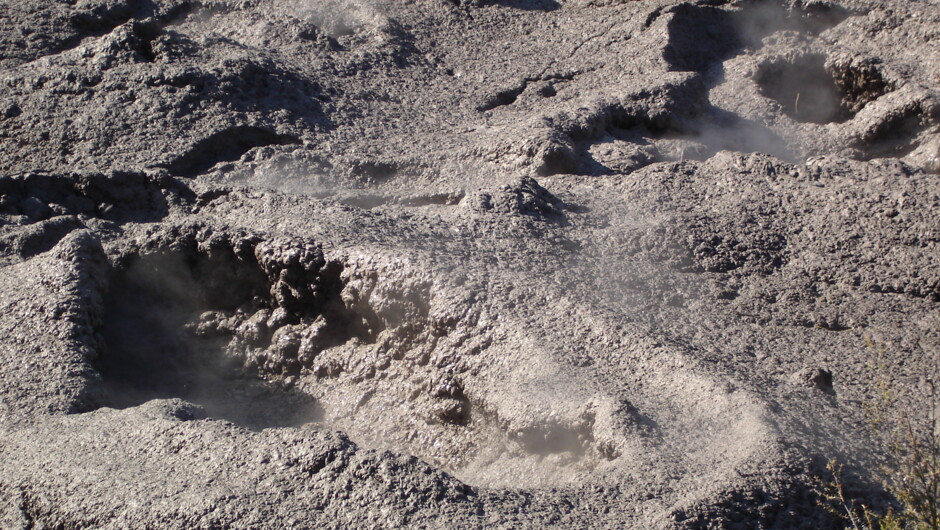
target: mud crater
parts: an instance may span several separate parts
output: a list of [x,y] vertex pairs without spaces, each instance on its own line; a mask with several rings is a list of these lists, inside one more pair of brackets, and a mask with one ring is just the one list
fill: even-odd
[[[135,406],[151,399],[179,397],[203,406],[208,414],[252,428],[294,425],[318,419],[323,413],[310,396],[290,388],[289,375],[298,373],[303,363],[311,363],[318,349],[344,339],[355,332],[343,314],[337,312],[337,267],[326,263],[319,249],[299,242],[288,242],[285,249],[268,246],[249,236],[230,239],[204,232],[198,237],[190,233],[168,245],[151,248],[121,260],[112,273],[102,335],[103,347],[97,366],[104,380],[110,407]],[[303,342],[289,342],[281,329],[300,327],[311,324]]]
[[842,123],[851,119],[868,103],[893,90],[895,86],[886,81],[873,61],[860,64],[842,63],[827,64],[826,56],[814,54],[787,60],[770,60],[761,64],[754,78],[759,87],[761,94],[777,102],[786,115],[798,122],[823,124],[830,123]]
[[[328,428],[345,430],[361,445],[416,455],[473,483],[523,484],[564,482],[620,454],[614,445],[596,435],[591,402],[580,403],[571,417],[505,418],[499,408],[506,397],[478,377],[494,339],[460,327],[460,318],[451,311],[436,315],[431,303],[430,283],[393,267],[380,273],[381,264],[328,260],[312,242],[290,238],[265,239],[251,234],[223,234],[206,227],[184,227],[162,232],[115,261],[109,284],[96,367],[102,376],[106,406],[127,409],[154,399],[180,398],[201,406],[209,418],[224,419],[250,429],[293,426],[313,422]],[[518,468],[519,476],[503,476],[502,467],[507,461]]]

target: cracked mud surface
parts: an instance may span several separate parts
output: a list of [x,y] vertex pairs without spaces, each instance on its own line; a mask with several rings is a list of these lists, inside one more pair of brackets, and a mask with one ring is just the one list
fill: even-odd
[[838,528],[812,495],[813,477],[829,457],[848,462],[859,494],[875,506],[889,501],[871,479],[877,463],[861,403],[870,393],[871,340],[885,346],[884,368],[915,410],[940,367],[940,49],[940,3],[920,1],[424,0],[403,3],[377,0],[91,0],[51,2],[0,0],[0,427],[0,524],[3,528],[612,527]]

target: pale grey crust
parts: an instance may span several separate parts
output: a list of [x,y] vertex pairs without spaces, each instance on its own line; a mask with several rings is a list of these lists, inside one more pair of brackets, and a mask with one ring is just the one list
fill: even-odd
[[813,477],[829,457],[848,462],[850,488],[876,508],[890,501],[872,480],[878,461],[860,403],[872,395],[872,361],[905,394],[904,405],[916,411],[940,365],[940,179],[940,5],[935,1],[418,0],[1,1],[0,22],[0,517],[2,528],[613,527],[838,528],[813,497]]

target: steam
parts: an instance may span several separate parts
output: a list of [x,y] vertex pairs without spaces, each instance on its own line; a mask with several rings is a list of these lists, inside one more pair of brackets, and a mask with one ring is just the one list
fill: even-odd
[[384,22],[384,17],[376,8],[373,2],[366,0],[291,0],[291,4],[299,18],[307,19],[328,35],[334,38],[350,35],[368,27],[381,27]]
[[744,4],[743,9],[734,14],[733,23],[734,29],[737,33],[742,44],[749,47],[759,47],[763,38],[776,32],[785,30],[811,34],[817,34],[839,23],[849,16],[849,11],[839,6],[825,2],[818,2],[802,0],[768,1],[753,0]]
[[654,141],[661,154],[668,160],[705,160],[724,150],[748,153],[757,152],[767,154],[788,162],[796,162],[796,157],[786,141],[769,128],[759,123],[738,117],[719,108],[712,108],[697,120],[680,135],[674,138],[666,137]]

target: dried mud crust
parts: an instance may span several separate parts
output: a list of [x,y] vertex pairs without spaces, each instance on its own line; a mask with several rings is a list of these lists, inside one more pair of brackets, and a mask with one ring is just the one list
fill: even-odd
[[[808,156],[841,153],[857,159],[902,158],[929,172],[936,172],[936,99],[920,86],[903,81],[878,57],[824,46],[826,31],[863,12],[825,3],[782,6],[772,3],[742,3],[736,10],[687,4],[664,10],[647,24],[650,30],[664,31],[670,36],[662,57],[671,70],[694,73],[693,77],[668,82],[647,100],[648,91],[626,96],[630,104],[612,102],[610,97],[550,117],[554,131],[530,134],[531,138],[545,138],[539,151],[527,146],[521,165],[531,167],[535,174],[573,173],[588,174],[629,173],[654,162],[686,159],[705,160],[721,150],[768,153],[789,161],[799,161]],[[820,142],[813,127],[796,124],[844,124],[831,140]],[[596,106],[608,109],[592,116],[587,110]],[[906,84],[900,93],[885,97]]]
[[754,151],[777,155],[794,162],[809,156],[840,155],[862,160],[897,158],[928,172],[936,172],[935,145],[938,125],[935,108],[936,94],[926,87],[931,82],[923,77],[912,79],[898,71],[909,67],[902,62],[894,64],[867,47],[854,48],[839,42],[836,36],[855,26],[868,15],[868,9],[860,7],[847,10],[824,26],[815,29],[791,17],[792,25],[756,25],[767,30],[756,36],[741,32],[744,27],[753,31],[755,21],[767,15],[764,8],[745,5],[734,15],[750,22],[737,25],[736,31],[747,40],[722,62],[713,63],[704,75],[716,80],[709,99],[715,106],[732,112],[748,120],[756,120],[775,135],[750,147],[739,141],[726,147],[743,152]]
[[[806,279],[822,284],[836,284],[873,292],[897,293],[937,300],[939,296],[936,251],[939,236],[925,214],[938,206],[932,177],[918,172],[897,161],[883,160],[876,169],[862,162],[816,158],[803,165],[784,164],[764,155],[743,155],[725,152],[703,163],[655,164],[623,180],[618,187],[638,205],[648,206],[647,219],[624,242],[624,252],[686,272],[733,273],[737,275],[765,275],[797,269]],[[830,206],[847,202],[857,205],[851,215],[844,209]],[[786,194],[774,190],[774,182],[788,182]],[[891,184],[873,177],[874,172],[890,179]]]
[[[0,514],[6,527],[26,527],[39,523],[67,528],[102,527],[144,527],[157,520],[167,529],[218,526],[239,527],[310,526],[338,528],[347,525],[432,525],[441,515],[479,525],[481,499],[465,485],[415,459],[359,449],[343,435],[304,428],[247,432],[229,423],[199,421],[206,414],[190,403],[171,399],[151,401],[138,408],[120,411],[105,409],[82,416],[59,417],[47,425],[21,425],[0,443],[5,451],[22,455],[0,465],[7,477],[16,472],[12,466],[41,467],[56,465],[64,474],[47,474],[40,478],[43,490],[62,491],[75,486],[90,491],[106,486],[110,492],[95,503],[96,510],[66,494],[38,494],[34,486],[5,482],[0,488],[6,504]],[[114,466],[123,460],[129,447],[134,447],[139,467]],[[34,439],[50,440],[50,451],[31,453],[29,447]],[[76,452],[85,452],[88,458],[80,465],[61,464]],[[192,472],[203,477],[198,494],[190,494]],[[434,513],[415,510],[415,498],[434,505]],[[366,504],[379,509],[367,513],[358,508]],[[225,458],[205,458],[212,454],[227,454]],[[155,490],[166,490],[165,496],[153,496]],[[62,476],[80,477],[64,483]],[[110,470],[102,475],[88,470]],[[127,424],[137,424],[140,428],[126,429]]]
[[0,262],[13,263],[50,250],[69,233],[89,228],[111,235],[119,231],[122,224],[137,222],[156,222],[168,216],[171,211],[189,207],[195,196],[189,189],[175,180],[164,175],[116,171],[109,174],[91,173],[81,174],[75,173],[55,174],[40,172],[31,172],[0,178],[0,226],[4,227],[0,240]]

